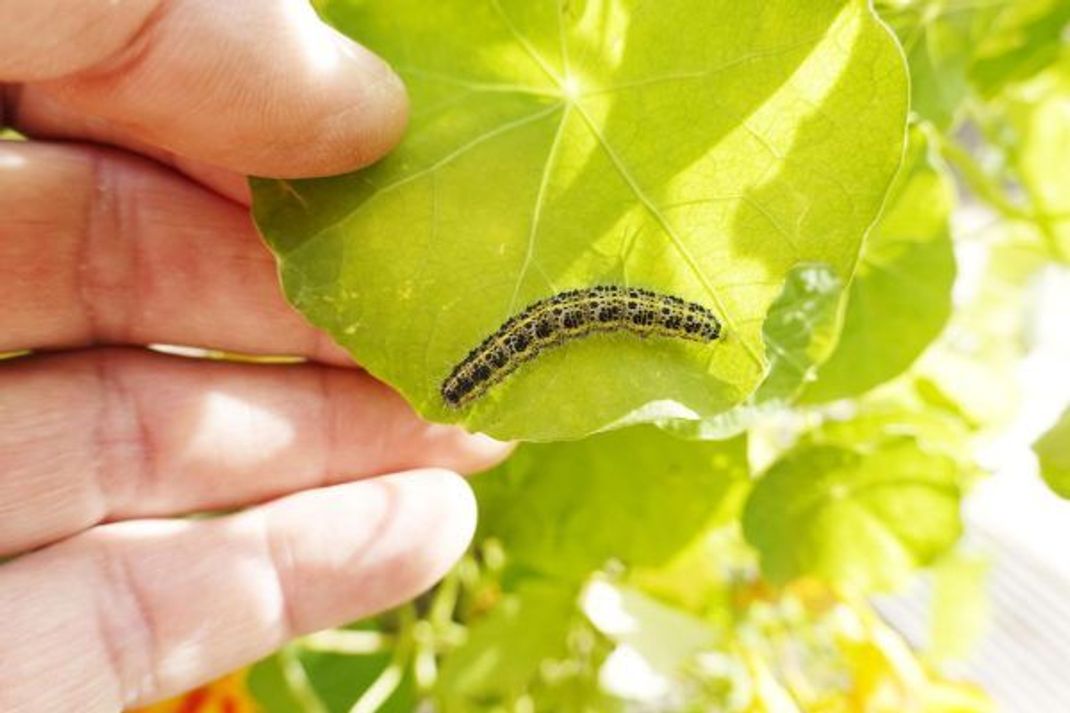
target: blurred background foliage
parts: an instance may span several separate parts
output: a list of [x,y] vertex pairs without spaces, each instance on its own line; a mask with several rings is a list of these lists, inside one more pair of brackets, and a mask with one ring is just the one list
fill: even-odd
[[[1036,286],[1053,274],[1064,280],[1070,257],[1070,4],[1063,0],[916,0],[875,4],[902,44],[914,80],[911,143],[881,220],[870,235],[846,304],[839,343],[791,407],[763,410],[743,435],[720,441],[689,440],[647,425],[574,442],[521,446],[507,463],[472,480],[481,505],[482,524],[470,553],[440,585],[416,601],[369,621],[306,637],[252,668],[154,710],[367,713],[374,711],[729,711],[733,712],[986,711],[994,707],[981,682],[952,680],[949,664],[968,654],[987,617],[982,585],[990,564],[963,545],[963,500],[986,474],[976,454],[1008,427],[1023,407],[1014,374],[1035,343]],[[880,613],[879,596],[921,578],[931,582],[926,641],[909,643]],[[1055,493],[1070,498],[1070,411],[1034,444],[1042,475]]]

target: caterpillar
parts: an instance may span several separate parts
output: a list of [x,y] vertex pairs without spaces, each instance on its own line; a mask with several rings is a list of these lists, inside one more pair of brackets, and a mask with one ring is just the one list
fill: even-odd
[[565,291],[533,303],[508,320],[456,365],[441,386],[441,396],[448,407],[460,408],[480,397],[526,362],[548,349],[597,333],[623,331],[642,336],[660,336],[704,343],[712,342],[721,336],[721,323],[709,309],[702,305],[646,289],[611,285]]

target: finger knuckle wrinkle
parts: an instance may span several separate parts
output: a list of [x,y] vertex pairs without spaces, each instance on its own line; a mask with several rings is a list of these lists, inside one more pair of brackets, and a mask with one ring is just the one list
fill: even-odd
[[138,579],[131,562],[123,553],[105,543],[98,546],[98,569],[101,582],[97,604],[98,627],[104,648],[108,655],[108,664],[127,705],[152,696],[161,689],[157,673],[158,651],[158,633],[151,603]]

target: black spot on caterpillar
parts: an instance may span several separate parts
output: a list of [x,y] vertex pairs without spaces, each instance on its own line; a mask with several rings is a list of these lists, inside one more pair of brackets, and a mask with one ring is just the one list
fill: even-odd
[[459,408],[481,396],[490,388],[503,380],[520,366],[546,350],[595,333],[625,331],[641,336],[659,336],[709,343],[721,336],[721,323],[711,311],[702,305],[645,289],[608,285],[567,291],[533,303],[508,320],[456,365],[441,387],[442,398],[449,407]]

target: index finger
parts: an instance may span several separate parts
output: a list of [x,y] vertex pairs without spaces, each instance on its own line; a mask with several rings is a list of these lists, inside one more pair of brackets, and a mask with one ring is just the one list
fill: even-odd
[[231,0],[223,4],[209,0],[140,0],[118,3],[108,0],[0,0],[0,82],[21,83],[8,93],[9,121],[17,125],[20,106],[32,104],[59,114],[77,112],[112,131],[192,159],[204,161],[245,174],[291,177],[329,174],[356,168],[378,159],[399,140],[407,117],[407,102],[401,82],[382,60],[321,22],[306,0]]

